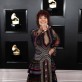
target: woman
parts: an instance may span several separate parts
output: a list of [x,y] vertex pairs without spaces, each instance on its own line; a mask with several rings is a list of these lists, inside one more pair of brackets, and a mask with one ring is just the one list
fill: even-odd
[[56,33],[50,26],[49,17],[50,17],[48,12],[44,10],[40,10],[37,15],[37,21],[38,29],[32,31],[32,39],[34,44],[35,50],[35,52],[33,60],[30,65],[28,71],[29,74],[28,75],[27,82],[57,82],[57,80],[55,72],[55,64],[53,60],[52,61],[51,56],[55,55],[56,49],[57,45],[58,47],[59,42],[59,38]]

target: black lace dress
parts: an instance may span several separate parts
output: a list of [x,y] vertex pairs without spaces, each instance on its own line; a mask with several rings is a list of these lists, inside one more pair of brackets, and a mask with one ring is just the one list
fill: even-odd
[[[37,33],[38,29],[32,31],[32,39],[34,44],[35,50],[35,52],[33,60],[30,65],[28,71],[28,73],[27,82],[57,82],[57,80],[55,72],[55,67],[56,69],[55,63],[49,54],[49,50],[52,48],[56,49],[54,48],[57,47],[59,43],[59,38],[55,32],[52,28],[49,28],[47,31],[43,32],[42,32],[38,35]],[[55,53],[51,54],[54,55],[54,54]]]

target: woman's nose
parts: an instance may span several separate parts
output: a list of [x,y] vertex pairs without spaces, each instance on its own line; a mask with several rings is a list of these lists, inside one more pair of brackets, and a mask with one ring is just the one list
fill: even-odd
[[45,21],[44,17],[42,20]]

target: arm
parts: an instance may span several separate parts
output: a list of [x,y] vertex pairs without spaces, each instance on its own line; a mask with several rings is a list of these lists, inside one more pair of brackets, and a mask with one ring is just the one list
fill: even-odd
[[37,34],[36,30],[32,30],[31,35],[31,39],[33,44],[36,45],[36,42]]
[[52,30],[53,38],[53,42],[51,46],[53,48],[57,47],[59,45],[60,41],[59,37],[53,29]]
[[51,31],[52,29],[51,33],[52,31],[52,36],[53,40],[51,45],[51,49],[49,51],[49,55],[53,55],[54,54],[55,56],[56,51],[56,47],[59,45],[60,41],[59,37],[58,36],[54,30],[52,28]]
[[32,42],[33,42],[35,46],[37,45],[36,42],[38,36],[40,35],[41,31],[40,29],[35,29],[37,30],[32,30],[31,35]]

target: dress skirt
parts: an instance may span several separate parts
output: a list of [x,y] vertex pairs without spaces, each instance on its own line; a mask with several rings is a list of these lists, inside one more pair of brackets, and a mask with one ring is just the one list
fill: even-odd
[[[49,72],[48,72],[48,68],[49,68],[47,64],[48,64],[48,61],[46,60],[43,62],[43,72],[44,74],[43,74],[43,81],[41,81],[41,68],[40,68],[40,61],[39,60],[34,60],[31,63],[28,70],[28,77],[27,77],[27,82],[57,82],[57,77],[56,77],[56,73],[55,72],[56,67],[55,64],[53,60],[51,60],[51,72],[52,72],[50,76],[52,77],[52,80],[51,81],[49,81],[50,78],[49,78]],[[48,76],[44,75],[47,74]],[[47,70],[45,68],[47,68]],[[46,72],[45,71],[46,71]],[[44,72],[45,72],[45,73]]]

